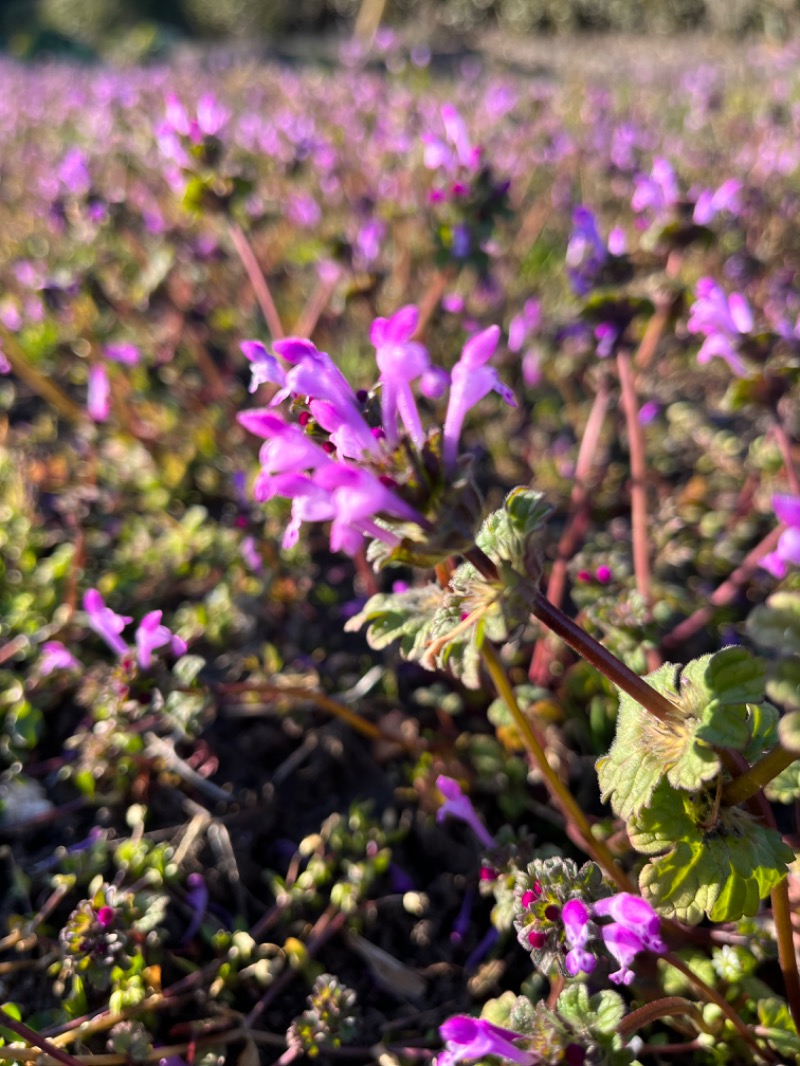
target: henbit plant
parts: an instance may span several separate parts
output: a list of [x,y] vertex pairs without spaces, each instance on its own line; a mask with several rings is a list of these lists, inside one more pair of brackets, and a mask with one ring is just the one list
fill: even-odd
[[[748,651],[733,646],[680,667],[667,663],[643,680],[543,597],[539,590],[548,509],[539,493],[520,486],[479,527],[478,492],[470,477],[468,457],[459,458],[458,443],[465,412],[493,388],[513,401],[486,364],[497,344],[498,331],[490,327],[468,342],[450,377],[450,397],[443,425],[424,430],[408,384],[428,369],[427,353],[409,341],[416,313],[409,307],[374,327],[381,375],[376,390],[353,391],[330,358],[304,339],[277,341],[274,351],[291,365],[287,371],[264,350],[253,359],[254,380],[280,386],[269,407],[242,413],[241,423],[264,438],[255,492],[262,501],[278,494],[293,498],[293,517],[284,542],[294,543],[301,520],[332,518],[331,547],[356,552],[367,537],[366,557],[379,569],[398,564],[435,569],[439,581],[374,595],[346,626],[352,630],[365,626],[373,649],[399,639],[401,654],[430,669],[446,669],[468,687],[478,688],[485,667],[558,807],[593,860],[580,875],[568,862],[557,876],[574,886],[550,896],[550,873],[535,859],[525,875],[484,854],[483,865],[496,869],[498,886],[514,880],[519,937],[546,973],[556,966],[566,979],[593,972],[597,960],[587,947],[598,934],[620,967],[610,980],[628,985],[634,978],[633,959],[645,947],[681,966],[659,936],[656,908],[670,921],[669,938],[679,945],[683,926],[701,921],[734,922],[758,913],[762,899],[771,893],[779,953],[792,1012],[800,1013],[800,989],[785,901],[787,868],[795,854],[782,840],[760,795],[761,779],[729,800],[730,789],[764,759],[786,758],[776,731],[778,713],[765,697],[765,666]],[[598,766],[600,790],[624,824],[638,859],[638,884],[596,834],[568,788],[552,770],[533,723],[520,710],[497,648],[514,640],[533,613],[618,686],[621,701],[616,740]],[[538,1057],[510,1042],[531,1034],[454,1018],[441,1030],[448,1049],[439,1061],[449,1063],[496,1053],[509,1061],[534,1062]],[[485,847],[493,845],[454,782],[440,778],[446,810],[470,822]],[[709,1001],[721,1006],[731,1033],[770,1057],[730,1005],[695,977]],[[296,423],[287,422],[275,410],[289,400]],[[623,891],[612,897],[603,885],[600,870]],[[614,923],[598,926],[596,918],[610,916]]]

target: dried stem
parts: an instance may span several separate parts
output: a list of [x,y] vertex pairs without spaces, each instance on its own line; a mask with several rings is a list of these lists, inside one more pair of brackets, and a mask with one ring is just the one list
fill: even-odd
[[283,338],[285,334],[280,317],[273,299],[267,282],[252,248],[243,230],[234,222],[229,223],[229,233],[231,241],[244,267],[256,296],[263,315],[273,340]]
[[636,893],[636,888],[616,862],[607,845],[592,834],[590,823],[569,790],[549,764],[546,754],[531,724],[519,706],[509,679],[495,648],[489,641],[484,641],[481,650],[482,657],[498,694],[508,708],[521,735],[528,751],[539,769],[549,793],[562,812],[566,820],[577,826],[589,854],[605,871],[621,890]]
[[[598,389],[584,431],[579,450],[570,502],[571,512],[558,544],[556,558],[553,564],[547,587],[547,599],[557,607],[561,606],[566,589],[567,567],[587,528],[590,514],[589,481],[600,435],[608,406],[609,393],[604,381]],[[539,640],[536,645],[529,672],[530,681],[537,685],[546,685],[550,679],[549,673],[553,655],[547,640]]]

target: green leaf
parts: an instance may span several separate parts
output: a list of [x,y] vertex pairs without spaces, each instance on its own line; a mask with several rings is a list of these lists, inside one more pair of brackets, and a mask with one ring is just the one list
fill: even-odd
[[379,650],[397,640],[401,640],[401,654],[407,658],[417,658],[415,654],[429,637],[429,630],[436,612],[442,607],[444,592],[432,584],[420,589],[410,589],[400,593],[378,594],[370,598],[361,612],[349,619],[345,626],[346,631],[358,631],[368,622],[367,637],[370,647]]
[[793,712],[781,718],[777,730],[781,745],[789,752],[800,754],[800,712]]
[[696,791],[720,773],[720,760],[712,747],[728,747],[741,751],[750,745],[755,727],[765,716],[758,708],[764,696],[765,666],[745,649],[731,646],[715,654],[694,660],[681,670],[672,664],[665,664],[646,678],[651,686],[670,699],[676,710],[667,722],[658,721],[626,693],[621,694],[616,737],[609,753],[596,763],[602,798],[610,801],[615,813],[627,821],[636,816],[648,805],[660,781],[666,777],[674,789]]
[[800,1053],[800,1039],[789,1009],[785,1001],[777,997],[769,997],[757,1002],[757,1012],[760,1025],[766,1031],[764,1035],[780,1054],[786,1057],[797,1057]]
[[615,1036],[620,1023],[626,1012],[625,1002],[619,994],[612,990],[605,990],[590,997],[586,984],[577,982],[569,983],[558,998],[557,1011],[561,1018],[577,1036],[595,1042],[600,1036]]
[[782,658],[778,662],[771,664],[766,687],[769,698],[788,711],[800,711],[800,656],[792,656],[787,658]]
[[766,796],[770,801],[788,804],[800,798],[800,758],[798,758],[773,779],[764,789]]
[[755,608],[748,616],[746,626],[748,636],[760,647],[789,655],[800,653],[800,592],[780,591],[769,597],[764,605]]
[[786,866],[794,860],[794,854],[776,831],[764,828],[740,808],[723,808],[715,818],[710,796],[694,797],[673,792],[665,781],[657,791],[651,807],[643,812],[628,829],[632,845],[645,854],[658,856],[641,870],[639,882],[641,892],[661,914],[691,924],[697,923],[706,915],[713,921],[732,921],[757,912],[761,901],[786,875]]

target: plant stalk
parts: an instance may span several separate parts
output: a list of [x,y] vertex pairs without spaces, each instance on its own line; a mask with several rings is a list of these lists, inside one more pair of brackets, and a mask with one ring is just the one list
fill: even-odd
[[83,1066],[81,1060],[56,1046],[27,1026],[14,1018],[0,1005],[0,1025],[12,1031],[23,1040],[37,1048],[65,1066]]
[[629,695],[646,710],[661,721],[667,722],[674,716],[675,706],[671,701],[653,688],[646,680],[635,673],[559,609],[549,602],[541,592],[537,592],[532,605],[532,614],[559,636],[583,658]]
[[548,791],[568,821],[577,826],[584,841],[588,852],[602,867],[622,891],[636,893],[636,888],[618,864],[605,843],[599,840],[592,834],[590,823],[570,792],[550,765],[545,752],[531,724],[519,706],[510,681],[497,652],[493,645],[487,640],[482,644],[481,653],[486,667],[498,694],[509,710],[529,752],[541,773]]
[[650,609],[651,604],[650,565],[647,522],[648,518],[646,474],[646,458],[643,433],[639,418],[638,405],[630,358],[627,352],[621,350],[617,356],[617,368],[621,387],[622,401],[626,423],[630,458],[631,486],[631,516],[633,563],[637,591]]
[[256,257],[255,253],[244,232],[234,221],[229,223],[229,235],[232,243],[244,267],[250,281],[273,341],[285,337],[285,332],[282,323],[267,282]]
[[776,745],[759,760],[739,775],[735,777],[724,786],[722,797],[722,803],[728,806],[737,806],[745,803],[754,796],[780,773],[799,758],[797,754],[789,752],[780,745]]

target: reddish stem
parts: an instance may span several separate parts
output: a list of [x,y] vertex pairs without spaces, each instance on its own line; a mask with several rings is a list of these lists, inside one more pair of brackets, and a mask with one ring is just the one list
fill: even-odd
[[650,567],[647,521],[646,455],[630,358],[627,352],[619,351],[617,358],[617,365],[619,376],[630,451],[633,561],[637,590],[647,604],[651,606]]
[[[576,551],[588,527],[590,515],[589,480],[609,400],[608,390],[604,381],[596,394],[584,431],[576,464],[575,477],[570,500],[571,512],[558,544],[557,553],[548,582],[546,598],[556,606],[561,607],[566,589],[568,563]],[[537,641],[529,672],[529,678],[533,684],[544,686],[549,682],[553,651],[548,641],[544,639]]]
[[231,241],[246,271],[273,340],[280,339],[286,335],[278,312],[265,277],[262,271],[255,254],[243,230],[236,223],[231,222],[229,226],[229,233]]

